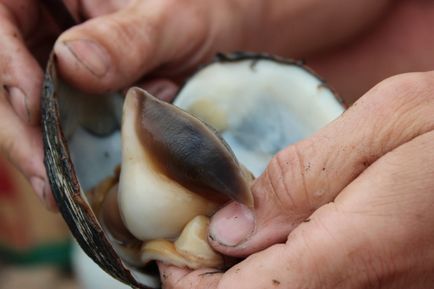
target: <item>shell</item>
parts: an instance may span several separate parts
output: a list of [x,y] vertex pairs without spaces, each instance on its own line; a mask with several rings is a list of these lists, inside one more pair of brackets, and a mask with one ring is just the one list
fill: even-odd
[[[130,268],[121,260],[108,239],[91,208],[78,179],[68,148],[68,144],[62,129],[58,94],[59,86],[58,75],[55,64],[55,57],[51,55],[46,71],[44,82],[42,101],[42,131],[45,156],[44,161],[53,194],[59,209],[69,228],[79,244],[86,254],[91,258],[104,270],[116,279],[135,288],[153,288],[145,285],[141,277],[133,274]],[[158,283],[154,280],[147,280],[147,282],[157,286]]]
[[[122,100],[118,95],[100,96],[98,102],[90,104],[92,97],[71,98],[66,96],[69,92],[74,95],[79,93],[65,86],[58,77],[55,57],[51,56],[46,70],[42,101],[42,128],[46,167],[51,187],[60,211],[75,238],[86,253],[103,269],[115,278],[135,288],[154,288],[159,286],[158,278],[153,271],[146,272],[129,265],[120,258],[118,248],[111,242],[110,237],[98,220],[99,208],[102,202],[101,194],[96,192],[86,195],[89,189],[106,179],[106,184],[99,187],[105,194],[113,183],[112,175],[116,165],[120,162],[120,138],[119,133],[121,104]],[[235,115],[242,113],[235,109],[237,102],[224,101],[232,103],[216,113],[214,104],[203,105],[205,98],[200,98],[199,105],[191,106],[192,102],[188,95],[198,79],[215,64],[230,64],[247,62],[252,72],[260,61],[268,61],[299,68],[317,81],[318,89],[322,89],[333,104],[333,108],[322,121],[322,125],[336,117],[344,110],[341,101],[334,93],[318,76],[308,69],[300,62],[262,54],[236,53],[227,55],[220,54],[214,62],[198,71],[183,87],[175,100],[175,104],[206,122],[212,124],[223,137],[228,136],[233,137],[233,124],[227,116],[236,111]],[[267,163],[273,154],[294,140],[286,140],[280,142],[277,137],[278,146],[265,147],[261,152],[264,156],[261,163]],[[229,137],[227,141],[243,164],[249,163],[250,154],[245,154],[246,147],[241,146],[241,150]],[[96,141],[96,146],[84,145],[74,139],[78,133],[88,141]],[[77,155],[76,148],[87,150]],[[258,176],[263,165],[253,172]],[[229,83],[238,82],[237,78],[232,77]],[[218,82],[216,90],[223,86]],[[225,94],[218,92],[222,99]],[[257,123],[246,122],[251,126]],[[205,86],[211,89],[212,84]],[[234,124],[239,126],[245,122]],[[74,111],[69,111],[66,106]],[[220,101],[216,97],[214,101]],[[88,109],[90,114],[85,113]]]

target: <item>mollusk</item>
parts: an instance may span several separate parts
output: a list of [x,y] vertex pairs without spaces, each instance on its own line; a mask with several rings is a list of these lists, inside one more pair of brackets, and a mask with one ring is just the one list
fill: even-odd
[[117,279],[135,288],[156,288],[159,281],[152,261],[159,260],[194,269],[202,267],[225,268],[224,257],[211,249],[207,241],[208,218],[227,201],[235,200],[253,208],[254,204],[249,188],[251,181],[262,172],[273,155],[286,146],[308,136],[341,114],[345,108],[330,88],[315,74],[299,62],[258,54],[236,53],[228,55],[219,55],[216,61],[202,68],[188,80],[176,97],[173,104],[161,102],[140,88],[129,88],[125,98],[117,94],[92,96],[81,93],[63,83],[57,74],[54,56],[50,58],[46,73],[42,101],[42,123],[46,168],[57,204],[72,233],[86,253],[103,269]]

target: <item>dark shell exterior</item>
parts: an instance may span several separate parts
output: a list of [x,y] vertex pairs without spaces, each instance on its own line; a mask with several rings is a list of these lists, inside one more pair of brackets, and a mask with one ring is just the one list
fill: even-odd
[[70,155],[65,137],[62,131],[59,112],[58,92],[58,81],[55,63],[55,57],[51,56],[46,69],[42,97],[42,120],[41,122],[45,156],[45,165],[53,194],[59,209],[73,235],[86,253],[90,257],[105,271],[118,280],[136,288],[149,288],[139,283],[134,277],[131,272],[120,259],[111,245],[84,195],[76,174]]

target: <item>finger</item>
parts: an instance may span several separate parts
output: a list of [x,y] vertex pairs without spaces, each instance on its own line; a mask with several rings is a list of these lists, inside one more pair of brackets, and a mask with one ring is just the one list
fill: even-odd
[[434,281],[434,277],[430,272],[434,265],[434,229],[432,225],[434,214],[432,207],[434,197],[434,131],[420,136],[405,144],[378,160],[343,191],[334,202],[320,208],[310,217],[310,221],[299,226],[290,234],[286,244],[275,245],[264,251],[253,255],[226,273],[220,282],[218,288],[232,289],[281,288],[319,288],[323,289],[356,288],[431,288]]
[[[42,84],[42,71],[35,60],[24,45],[24,41],[18,27],[24,30],[29,29],[29,24],[37,20],[31,19],[36,8],[27,1],[18,1],[12,4],[17,5],[21,3],[21,7],[26,9],[26,13],[13,14],[4,4],[0,4],[0,35],[2,39],[0,43],[0,149],[23,174],[27,177],[36,193],[44,202],[48,208],[55,209],[54,203],[43,163],[42,140],[38,126],[40,115],[39,109],[40,105],[40,92]],[[30,18],[19,17],[26,15]]]
[[371,90],[339,118],[310,138],[284,149],[273,158],[266,170],[256,181],[252,188],[255,201],[255,208],[252,212],[242,205],[231,204],[220,211],[213,217],[210,226],[210,241],[216,249],[227,255],[242,256],[259,250],[272,244],[284,241],[289,232],[319,207],[333,200],[340,191],[376,160],[381,156],[413,138],[434,128],[434,96],[432,92],[434,85],[433,72],[402,75],[392,78],[382,83]]
[[[3,10],[7,10],[7,18],[13,21],[15,26],[21,31],[24,38],[35,31],[36,25],[40,16],[40,12],[37,1],[19,0],[2,0],[0,4],[0,11]],[[5,14],[1,15],[5,17]]]
[[42,139],[39,127],[33,127],[26,124],[20,120],[10,107],[6,99],[5,92],[0,89],[0,150],[24,175],[29,181],[36,193],[48,208],[55,209],[55,205],[48,181],[43,161],[43,154]]
[[160,275],[163,285],[163,289],[184,289],[217,288],[217,284],[222,274],[221,272],[214,269],[203,269],[192,271],[185,269],[179,268],[161,263],[157,263],[160,271]]
[[42,71],[38,64],[26,48],[23,40],[12,15],[7,8],[0,3],[0,37],[3,39],[0,42],[0,86],[7,91],[7,99],[20,119],[29,124],[34,125],[38,124],[40,116],[39,111],[40,97],[40,93],[42,85]]
[[[151,0],[147,1],[134,1],[124,9],[112,14],[94,19],[73,28],[61,35],[56,44],[54,49],[59,61],[59,68],[66,79],[81,89],[93,92],[99,92],[118,89],[126,86],[136,81],[145,73],[171,60],[180,60],[198,49],[199,45],[204,41],[207,30],[207,15],[209,11],[201,7],[205,5],[193,5],[188,1],[164,1]],[[203,52],[199,52],[193,57],[186,57],[193,62],[197,62],[197,58],[203,57]],[[183,34],[179,35],[180,30]]]
[[167,79],[152,79],[154,80],[147,81],[141,85],[140,86],[151,94],[164,101],[168,102],[172,102],[174,99],[179,89],[177,85],[173,82]]
[[133,0],[113,0],[107,1],[109,0],[81,0],[77,1],[80,7],[80,13],[84,15],[87,18],[93,18],[108,14],[113,13],[123,8],[129,4]]
[[191,272],[191,271],[186,269],[180,268],[166,264],[161,262],[157,262],[160,274],[160,279],[161,279],[163,283],[176,285],[178,282]]

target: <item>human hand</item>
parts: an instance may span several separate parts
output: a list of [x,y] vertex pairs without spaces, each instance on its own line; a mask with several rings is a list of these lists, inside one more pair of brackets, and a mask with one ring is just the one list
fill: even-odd
[[[241,0],[221,1],[196,1],[157,0],[141,1],[118,0],[108,1],[70,0],[65,3],[77,20],[90,20],[67,31],[58,38],[54,48],[62,76],[72,84],[85,91],[98,93],[124,88],[139,80],[150,80],[144,87],[166,99],[177,90],[171,82],[154,81],[160,76],[180,79],[202,62],[208,61],[216,51],[257,50],[297,57],[338,43],[362,30],[379,16],[386,6],[387,1],[346,1],[344,6],[339,0],[327,2],[316,0],[314,4],[303,1],[275,4],[265,1],[252,5],[250,1]],[[44,166],[39,121],[39,111],[40,93],[43,73],[38,63],[43,65],[54,41],[61,31],[38,1],[22,0],[1,0],[0,8],[0,148],[30,181],[35,191],[50,206],[54,206]],[[288,30],[284,36],[276,27],[280,25],[292,27],[296,24],[299,30]],[[318,28],[326,26],[334,33],[329,34]],[[147,79],[140,79],[145,73]],[[348,11],[344,16],[342,10]]]
[[273,158],[263,175],[257,179],[252,188],[255,200],[255,210],[251,211],[241,205],[231,203],[216,214],[210,224],[210,243],[223,254],[234,256],[250,256],[224,273],[206,269],[193,272],[160,264],[161,274],[165,289],[234,288],[288,288],[434,288],[434,229],[432,225],[434,217],[434,72],[399,75],[382,82],[362,97],[339,118],[310,138],[287,148]]
[[[49,51],[50,42],[58,33],[58,29],[48,18],[46,12],[42,10],[36,1],[0,1],[0,151],[19,168],[29,180],[37,193],[50,207],[54,206],[49,187],[47,185],[47,178],[43,164],[42,143],[39,126],[39,100],[43,74],[38,62],[43,62],[45,50]],[[29,50],[35,53],[31,54]]]
[[[180,1],[168,0],[134,1],[124,0],[102,1],[68,0],[67,4],[73,15],[78,19],[90,20],[67,31],[60,36],[54,48],[62,76],[80,89],[90,92],[102,92],[116,90],[130,85],[146,74],[149,81],[144,87],[166,99],[177,89],[171,82],[154,81],[156,77],[162,76],[180,79],[202,62],[208,61],[216,51],[257,50],[295,57],[309,54],[341,42],[361,31],[377,18],[385,8],[388,1],[347,1],[344,6],[337,0],[326,3],[318,0],[313,3],[302,1],[290,3],[259,2],[253,6],[250,1],[239,0],[225,1]],[[30,181],[38,195],[53,205],[51,194],[42,160],[42,148],[39,126],[39,106],[42,71],[37,62],[44,63],[51,46],[51,41],[61,32],[37,1],[15,0],[3,0],[0,4],[0,48],[1,86],[0,121],[2,125],[0,135],[0,148]],[[275,27],[282,24],[292,27],[297,24],[298,30],[281,31]]]

